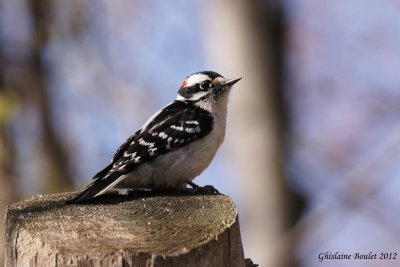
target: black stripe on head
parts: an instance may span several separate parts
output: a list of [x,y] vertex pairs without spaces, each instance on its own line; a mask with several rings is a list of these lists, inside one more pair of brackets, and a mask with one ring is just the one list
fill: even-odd
[[201,95],[205,95],[200,92],[206,92],[210,90],[213,86],[212,82],[215,78],[222,77],[223,79],[223,76],[215,72],[211,71],[204,71],[200,72],[197,72],[192,74],[188,76],[182,84],[178,92],[179,95],[186,99],[190,99],[198,93],[203,94]]
[[190,98],[200,91],[200,86],[197,84],[194,85],[189,87],[181,87],[178,93],[183,97],[186,99],[188,99]]
[[223,79],[223,76],[218,73],[211,71],[200,71],[202,72],[197,72],[192,74],[187,77],[188,78],[193,75],[196,74],[203,74],[208,76],[213,80],[218,77],[222,77]]

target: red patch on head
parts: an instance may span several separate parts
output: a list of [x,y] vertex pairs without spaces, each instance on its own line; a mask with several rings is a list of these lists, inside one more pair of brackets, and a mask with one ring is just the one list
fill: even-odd
[[181,89],[186,86],[187,82],[188,81],[184,80],[181,85],[180,88]]

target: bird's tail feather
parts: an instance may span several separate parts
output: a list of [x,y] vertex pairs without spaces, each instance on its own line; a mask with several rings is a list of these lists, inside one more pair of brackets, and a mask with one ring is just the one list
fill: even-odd
[[109,188],[113,186],[120,181],[120,177],[116,176],[112,176],[104,178],[99,178],[94,181],[84,190],[72,198],[67,201],[67,204],[72,204],[81,203],[91,199],[96,196],[102,194]]

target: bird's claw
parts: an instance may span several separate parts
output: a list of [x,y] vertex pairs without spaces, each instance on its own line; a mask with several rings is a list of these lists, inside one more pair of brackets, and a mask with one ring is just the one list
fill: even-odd
[[211,185],[206,185],[202,187],[199,187],[197,188],[199,193],[215,194],[219,194],[220,193],[216,188]]
[[194,193],[213,194],[219,194],[219,191],[211,185],[206,185],[202,187],[190,181],[186,183],[192,187],[193,188],[187,188],[186,186],[184,190],[189,193]]

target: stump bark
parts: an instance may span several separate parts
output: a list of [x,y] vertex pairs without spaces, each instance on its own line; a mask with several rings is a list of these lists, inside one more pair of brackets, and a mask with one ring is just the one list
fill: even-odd
[[6,215],[6,266],[170,266],[178,267],[183,266],[245,266],[244,257],[240,234],[237,210],[231,198],[223,195],[156,195],[149,193],[138,193],[133,196],[106,195],[91,203],[72,205],[66,205],[64,201],[71,197],[74,193],[62,193],[34,197],[28,200],[13,204],[8,209]]

